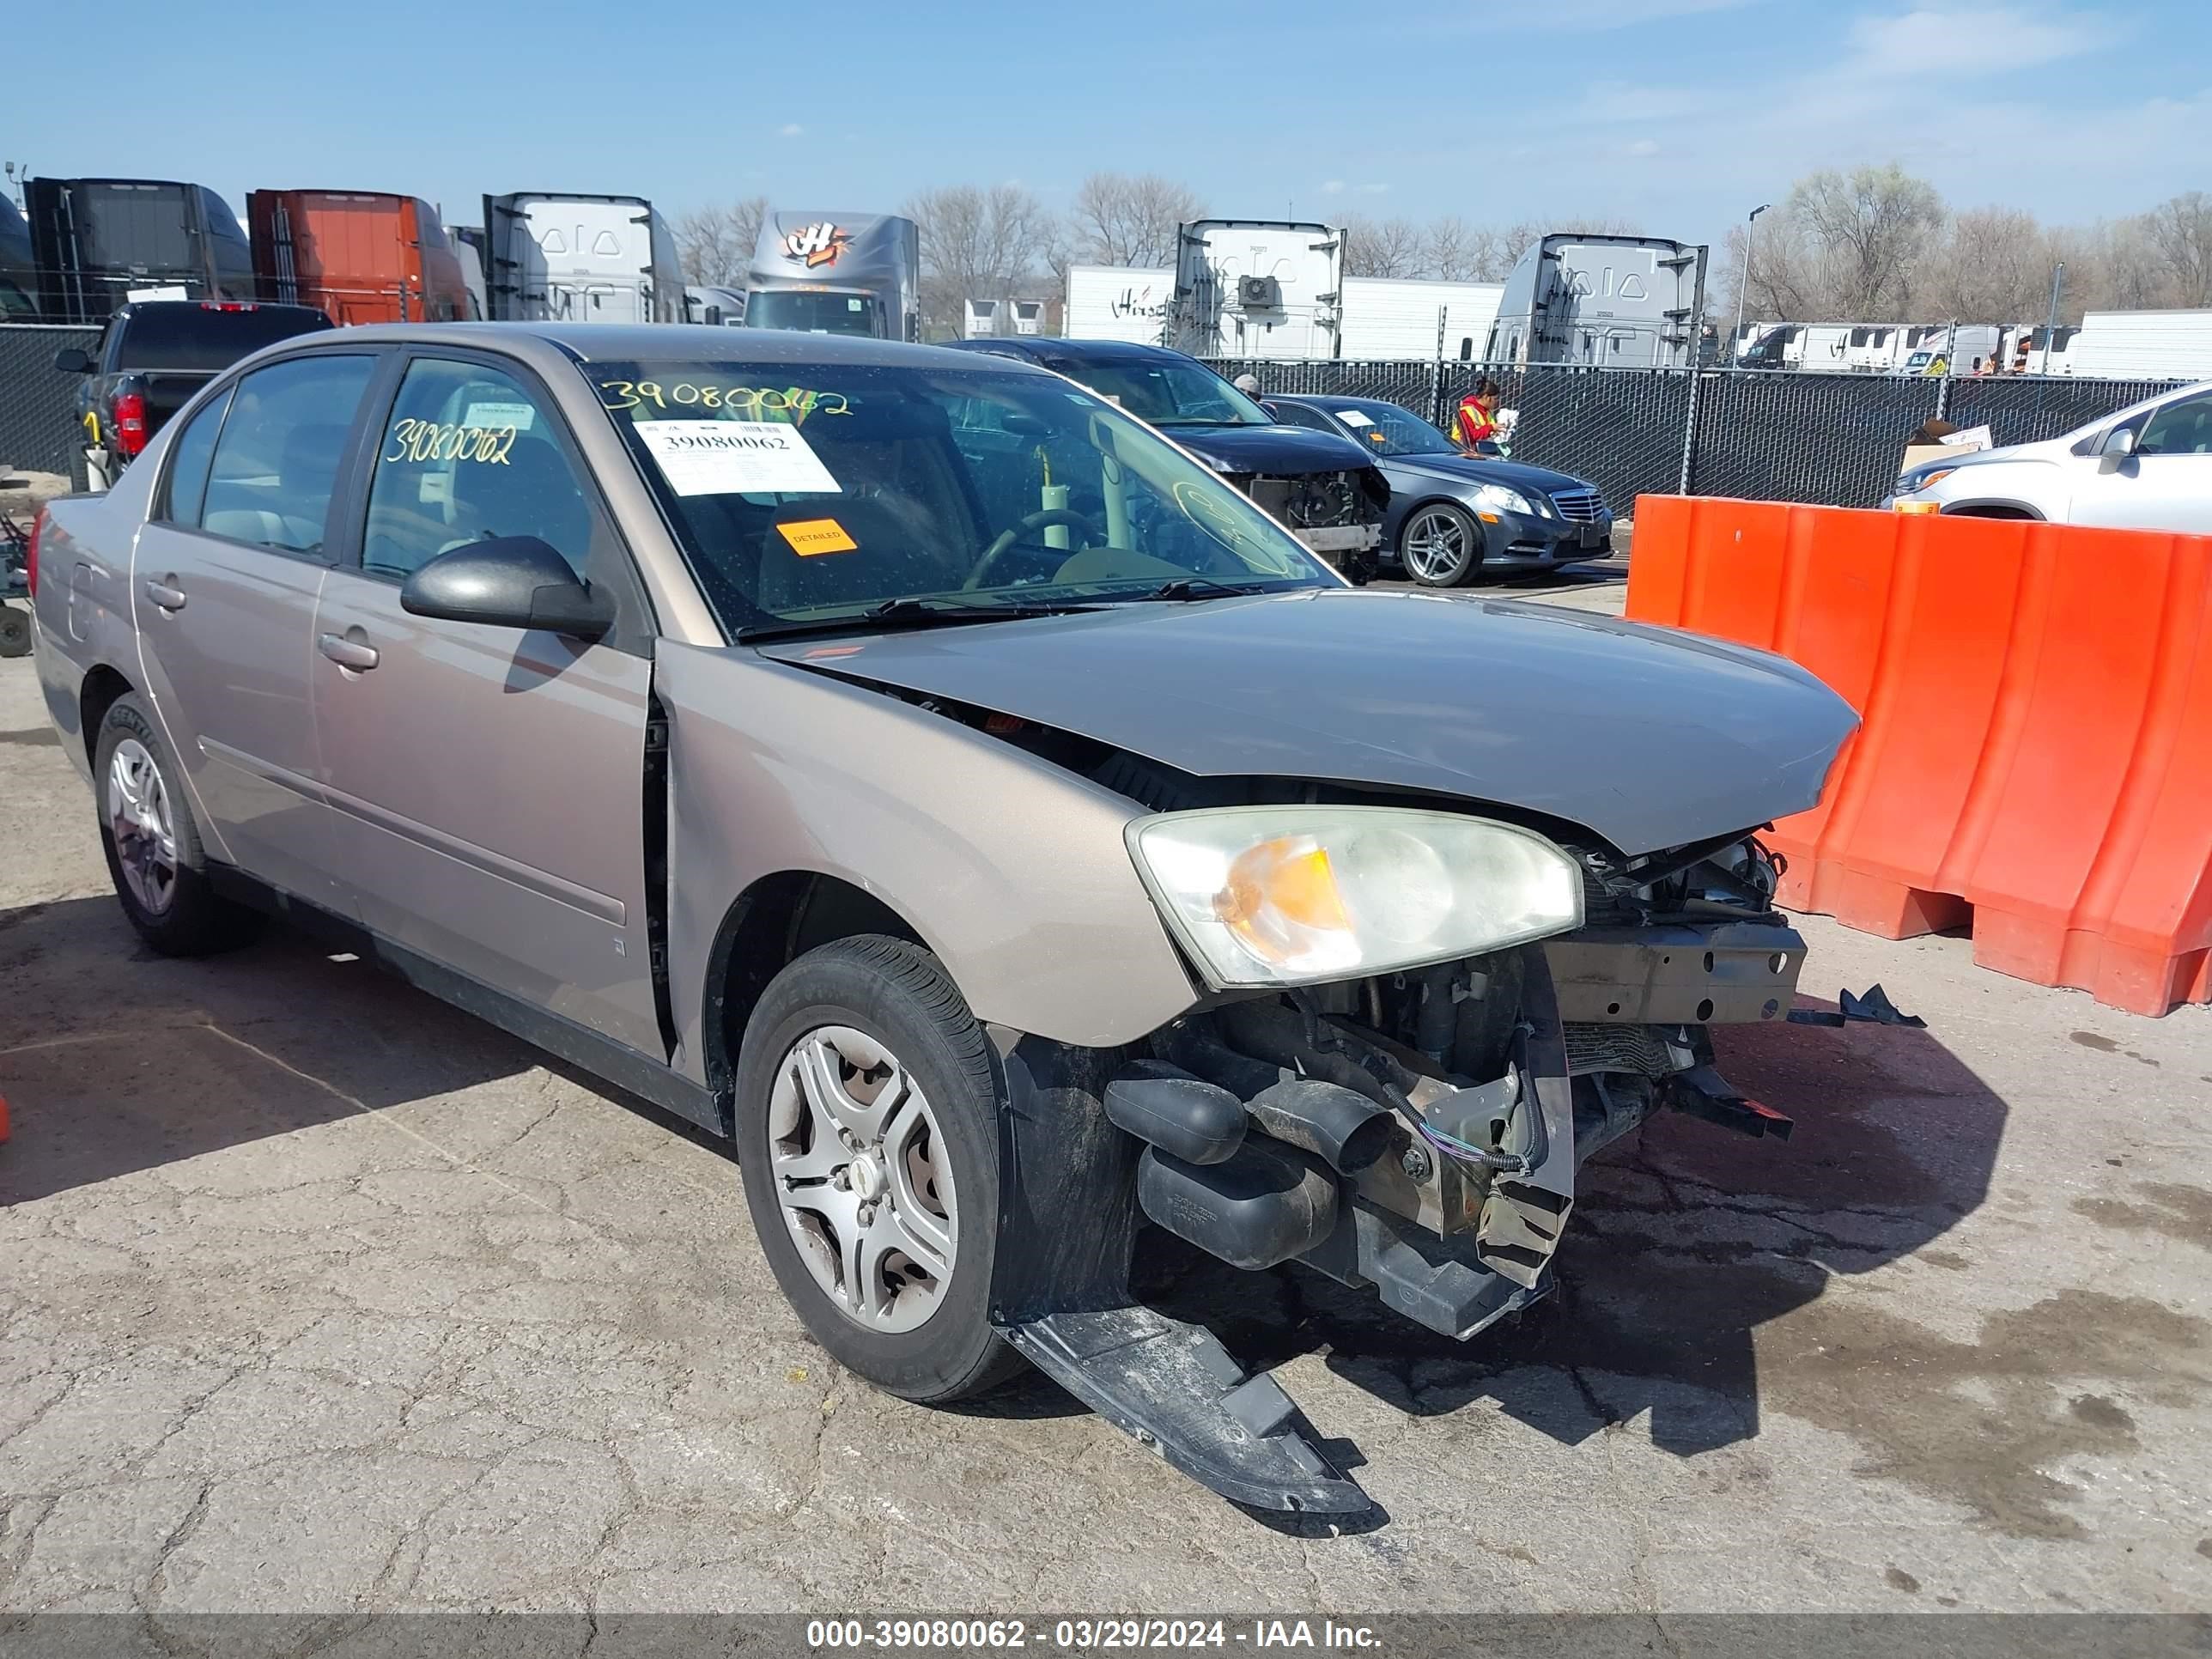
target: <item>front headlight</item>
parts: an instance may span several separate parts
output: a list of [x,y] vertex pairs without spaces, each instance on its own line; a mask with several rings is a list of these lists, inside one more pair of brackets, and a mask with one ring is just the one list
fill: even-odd
[[1134,820],[1127,833],[1133,860],[1170,928],[1215,988],[1268,987],[1342,979],[1469,956],[1574,929],[1583,921],[1583,889],[1578,866],[1544,837],[1506,823],[1443,813],[1384,807],[1284,805],[1183,811]]
[[1472,499],[1476,507],[1495,512],[1509,512],[1526,516],[1535,515],[1536,510],[1522,493],[1496,483],[1483,483],[1475,489]]
[[1913,493],[1929,488],[1957,470],[1956,465],[1946,464],[1916,468],[1899,475],[1892,493],[1900,495]]

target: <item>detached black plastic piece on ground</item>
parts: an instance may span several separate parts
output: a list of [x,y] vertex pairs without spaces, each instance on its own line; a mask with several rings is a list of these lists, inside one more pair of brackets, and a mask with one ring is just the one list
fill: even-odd
[[1374,1507],[1363,1488],[1330,1466],[1302,1430],[1293,1402],[1268,1374],[1247,1376],[1210,1332],[1141,1305],[1095,1311],[1053,1313],[1000,1328],[1013,1346],[1094,1411],[1161,1455],[1169,1463],[1234,1503],[1271,1510],[1346,1515],[1364,1513]]
[[1926,1029],[1926,1021],[1920,1017],[1905,1014],[1895,1007],[1879,982],[1863,995],[1856,995],[1847,990],[1839,991],[1838,1010],[1792,1009],[1786,1017],[1790,1023],[1840,1027],[1852,1022],[1875,1023],[1914,1029]]

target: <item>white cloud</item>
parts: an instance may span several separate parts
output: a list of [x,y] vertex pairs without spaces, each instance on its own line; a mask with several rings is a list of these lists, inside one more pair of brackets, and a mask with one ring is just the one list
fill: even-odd
[[1369,183],[1361,185],[1358,188],[1360,193],[1369,195],[1377,195],[1389,192],[1392,187],[1389,183]]
[[788,123],[778,129],[779,136],[785,137],[796,137],[803,135],[805,128],[798,123]]
[[1342,179],[1330,179],[1322,184],[1321,187],[1322,193],[1329,195],[1341,194],[1347,187]]
[[1895,74],[1921,74],[1954,78],[1992,76],[2055,62],[2112,42],[2118,20],[2036,11],[2010,5],[1971,5],[1960,7],[1927,7],[1887,17],[1861,17],[1853,22],[1850,35],[1857,68]]
[[1631,157],[1642,158],[1656,155],[1659,151],[1660,146],[1656,141],[1646,138],[1634,141],[1625,147],[1624,154]]

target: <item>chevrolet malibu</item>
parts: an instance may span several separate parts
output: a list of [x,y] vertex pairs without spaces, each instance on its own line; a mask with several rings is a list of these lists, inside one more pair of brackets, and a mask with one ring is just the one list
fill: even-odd
[[1756,830],[1816,800],[1851,713],[1800,669],[1752,650],[1536,608],[1352,589],[1250,501],[1117,405],[1040,367],[893,343],[672,327],[400,325],[307,336],[216,376],[108,493],[52,503],[35,538],[37,665],[51,718],[95,795],[97,828],[125,916],[154,950],[196,956],[244,943],[270,909],[329,929],[416,983],[734,1141],[750,1219],[779,1282],[822,1346],[861,1377],[908,1400],[949,1402],[994,1385],[1024,1357],[1186,1472],[1243,1504],[1342,1513],[1368,1501],[1309,1439],[1283,1390],[1130,1291],[1146,1223],[1246,1270],[1299,1261],[1462,1340],[1546,1295],[1582,1160],[1663,1108],[1771,1137],[1789,1120],[1734,1092],[1713,1066],[1712,1025],[1783,1018],[1802,960]]

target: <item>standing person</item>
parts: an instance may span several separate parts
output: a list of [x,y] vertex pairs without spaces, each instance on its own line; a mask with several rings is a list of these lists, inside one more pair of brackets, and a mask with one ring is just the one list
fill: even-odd
[[1481,380],[1474,391],[1461,401],[1455,419],[1455,436],[1462,447],[1472,452],[1481,442],[1496,441],[1498,432],[1497,416],[1501,393],[1495,380],[1486,376]]

